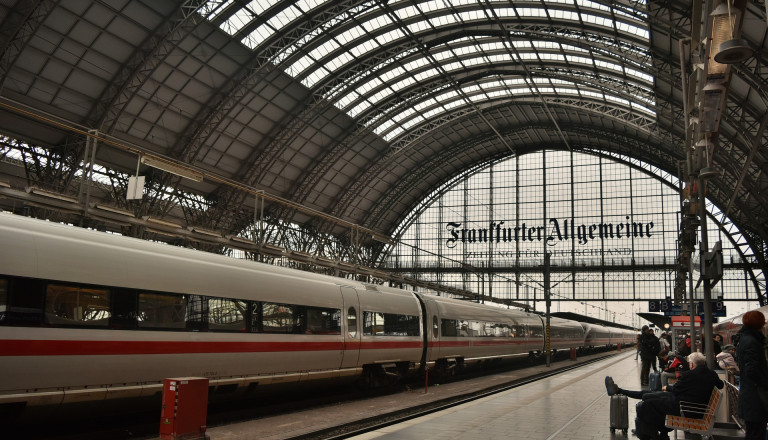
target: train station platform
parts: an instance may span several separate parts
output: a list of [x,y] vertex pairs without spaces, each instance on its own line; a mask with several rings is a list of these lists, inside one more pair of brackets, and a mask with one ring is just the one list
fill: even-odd
[[[373,439],[458,438],[463,440],[499,438],[590,440],[618,438],[627,439],[622,431],[611,432],[609,426],[609,399],[603,382],[606,375],[610,375],[621,388],[639,390],[640,361],[636,360],[634,350],[629,350],[622,354],[538,381],[427,416],[367,433],[353,438],[360,440]],[[636,400],[630,399],[629,406],[630,431],[634,424]]]
[[[631,430],[634,426],[636,400],[629,399],[629,432],[626,436],[621,430],[611,432],[609,424],[609,400],[603,380],[609,374],[621,388],[635,390],[640,389],[640,361],[635,359],[635,349],[627,349],[607,358],[592,355],[594,361],[546,378],[525,383],[514,388],[431,414],[348,438],[360,440],[379,439],[396,440],[460,438],[464,440],[498,438],[507,438],[579,440],[632,439]],[[211,440],[312,438],[312,433],[348,420],[358,420],[382,416],[408,405],[416,405],[500,383],[515,381],[573,364],[573,361],[559,361],[550,366],[535,366],[429,388],[426,392],[420,389],[327,407],[315,408],[304,411],[229,425],[209,427],[208,433]],[[680,431],[677,438],[687,438]],[[590,360],[586,357],[578,361]]]
[[[489,414],[501,409],[505,416],[492,418],[498,419],[498,429],[509,434],[511,428],[525,434],[554,426],[554,419],[548,419],[550,414],[558,414],[557,420],[569,410],[581,407],[576,413],[590,405],[595,417],[591,436],[585,438],[608,438],[594,435],[595,432],[608,433],[608,399],[603,382],[605,374],[611,374],[621,386],[638,387],[640,362],[635,360],[635,349],[631,348],[616,353],[612,356],[569,372],[521,386],[497,396],[506,396],[512,402],[507,409],[500,399],[492,404],[497,397],[491,397],[465,406],[479,412]],[[568,360],[554,362],[551,367],[540,365],[517,369],[466,380],[430,386],[428,390],[416,388],[406,392],[387,395],[342,404],[316,408],[243,422],[218,426],[209,426],[207,433],[211,440],[280,439],[298,437],[349,421],[374,418],[401,410],[405,407],[422,405],[461,395],[542,374],[604,356],[604,355],[578,357],[576,362]],[[380,431],[367,434],[371,437],[391,435],[400,430],[405,430],[402,437],[391,438],[411,438],[407,431],[418,428],[418,423],[430,423],[426,420],[419,419],[411,424],[389,427],[386,432]],[[442,431],[451,423],[437,421]],[[630,419],[634,417],[634,406],[630,405]],[[461,429],[462,424],[455,424],[452,432]],[[547,436],[534,435],[530,438],[549,438]],[[483,423],[488,429],[496,423]],[[485,438],[484,430],[475,436]],[[528,410],[536,417],[525,415]],[[542,421],[536,424],[527,423],[536,420]],[[463,428],[471,432],[469,424]],[[603,414],[596,406],[604,408]],[[471,438],[476,434],[468,432]],[[565,436],[558,438],[573,438]]]

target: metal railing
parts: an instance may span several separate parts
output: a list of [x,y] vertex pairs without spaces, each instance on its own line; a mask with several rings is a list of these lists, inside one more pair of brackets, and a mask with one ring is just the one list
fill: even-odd
[[726,401],[728,406],[729,415],[729,419],[738,425],[743,430],[744,423],[738,415],[739,388],[736,384],[736,379],[733,373],[729,371],[727,380],[725,381],[725,390],[727,397]]

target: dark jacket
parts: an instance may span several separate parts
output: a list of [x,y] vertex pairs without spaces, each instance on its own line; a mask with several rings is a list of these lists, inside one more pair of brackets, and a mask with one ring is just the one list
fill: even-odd
[[765,336],[761,333],[753,329],[742,327],[738,334],[737,349],[737,359],[740,372],[740,388],[738,408],[738,415],[747,421],[764,423],[768,421],[768,410],[763,405],[757,393],[757,386],[768,391],[768,364],[766,360],[764,348]]
[[711,370],[705,365],[701,365],[691,370],[682,372],[679,379],[675,384],[667,386],[666,390],[673,393],[677,402],[683,401],[704,404],[708,403],[714,387],[721,389],[725,385],[715,372]]
[[660,344],[658,338],[654,335],[650,333],[643,333],[640,337],[640,354],[641,358],[645,359],[649,359],[654,358],[659,354],[660,350]]
[[680,356],[686,357],[691,354],[690,339],[691,338],[687,338],[685,339],[680,341],[678,345],[677,352]]

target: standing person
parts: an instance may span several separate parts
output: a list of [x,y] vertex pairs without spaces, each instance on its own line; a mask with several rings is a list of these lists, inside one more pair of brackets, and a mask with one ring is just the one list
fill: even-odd
[[641,367],[641,386],[647,387],[649,383],[649,374],[652,365],[655,372],[656,370],[655,362],[660,350],[660,344],[658,338],[654,335],[652,330],[646,325],[642,327],[642,332],[640,336],[640,355],[642,364]]
[[716,334],[712,337],[714,338],[713,348],[713,352],[715,356],[716,356],[722,352],[722,337],[720,334]]
[[666,357],[671,348],[670,344],[667,339],[667,334],[663,331],[659,339],[660,345],[660,351],[657,355],[659,359],[659,368],[664,371],[666,364]]
[[690,335],[686,335],[684,338],[679,341],[677,349],[678,354],[685,357],[691,354],[691,340]]
[[764,392],[768,392],[768,364],[764,352],[765,337],[761,331],[765,324],[765,317],[760,311],[751,311],[744,314],[742,318],[742,327],[736,335],[737,360],[740,373],[740,387],[738,406],[738,414],[745,422],[745,440],[764,440],[766,436],[766,423],[768,423],[768,409],[763,404],[758,393],[758,386]]

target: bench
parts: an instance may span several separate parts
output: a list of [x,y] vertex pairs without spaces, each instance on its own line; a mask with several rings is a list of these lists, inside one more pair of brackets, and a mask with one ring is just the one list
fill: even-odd
[[[681,430],[685,432],[701,435],[702,439],[712,439],[712,434],[715,424],[715,413],[721,399],[721,393],[717,388],[713,388],[712,394],[707,405],[693,403],[680,401],[680,416],[671,415],[667,415],[665,419],[665,426],[675,430],[675,439],[677,439],[677,430]],[[687,417],[683,414],[690,415],[695,415],[699,418]]]

